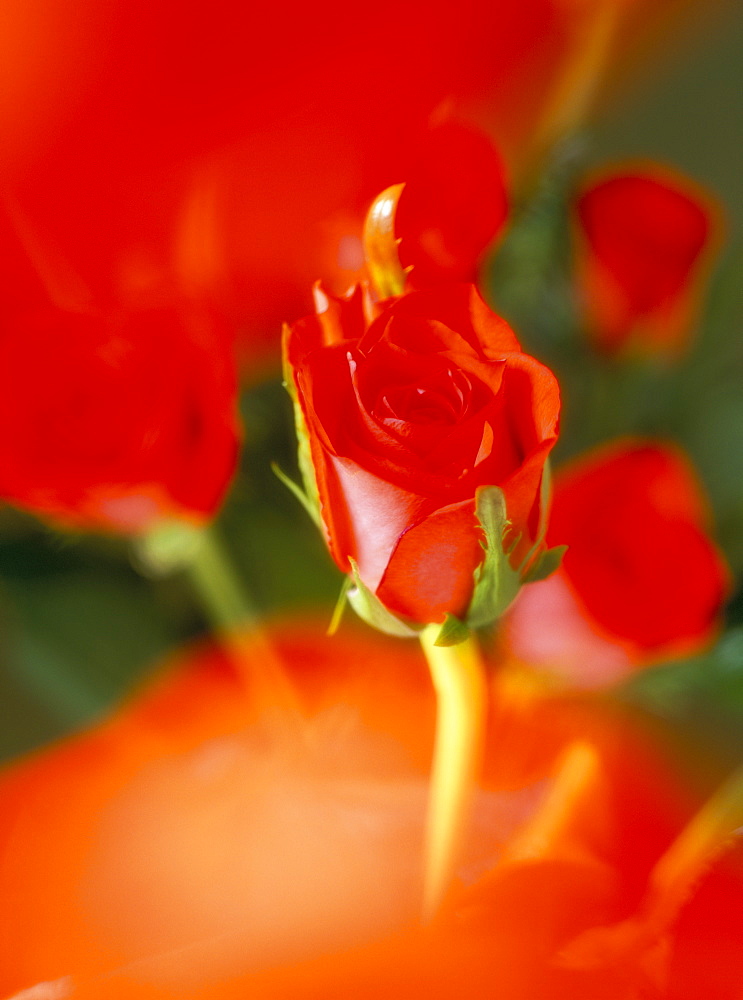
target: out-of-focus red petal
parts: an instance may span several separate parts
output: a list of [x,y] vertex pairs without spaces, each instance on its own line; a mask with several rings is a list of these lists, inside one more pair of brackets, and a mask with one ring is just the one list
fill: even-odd
[[707,193],[657,164],[608,175],[584,188],[575,204],[578,227],[578,278],[589,329],[600,347],[611,353],[629,347],[644,353],[677,353],[686,343],[693,319],[698,289],[711,250],[716,246],[719,212]]
[[680,913],[671,945],[669,994],[672,1000],[693,1000],[701,995],[712,996],[717,1000],[736,1000],[743,980],[743,951],[740,946],[743,935],[743,859],[740,846],[732,845],[703,876],[692,897]]
[[0,335],[0,412],[4,432],[0,436],[0,498],[69,524],[136,531],[148,528],[160,517],[184,517],[200,520],[213,515],[224,495],[235,468],[239,439],[236,405],[236,374],[232,340],[212,314],[187,302],[176,308],[151,307],[129,312],[95,310],[71,311],[48,304],[6,315]]
[[474,281],[478,263],[484,251],[500,232],[505,223],[508,207],[503,164],[487,135],[457,122],[449,122],[432,129],[420,147],[417,160],[404,179],[405,185],[400,195],[395,216],[394,234],[399,241],[400,262],[404,268],[410,268],[409,281],[412,287],[424,287],[446,281]]
[[514,647],[528,660],[533,653],[536,664],[566,677],[572,673],[581,686],[600,685],[630,668],[662,657],[697,650],[713,639],[728,590],[729,573],[722,557],[708,533],[709,517],[701,487],[687,459],[674,446],[642,440],[622,440],[582,457],[557,474],[548,537],[550,545],[569,545],[557,579],[528,587],[508,624]]

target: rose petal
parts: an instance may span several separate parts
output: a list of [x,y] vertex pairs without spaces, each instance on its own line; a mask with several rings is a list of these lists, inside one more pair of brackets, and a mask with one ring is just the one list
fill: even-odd
[[391,610],[422,623],[441,622],[448,612],[460,617],[464,615],[472,595],[474,573],[484,554],[475,514],[474,500],[468,500],[436,511],[403,533],[389,561],[389,565],[377,590],[377,596]]
[[499,359],[505,352],[521,351],[519,343],[507,322],[492,312],[485,303],[474,285],[454,285],[441,288],[425,289],[398,299],[390,307],[370,328],[360,344],[365,353],[385,334],[388,324],[400,317],[409,321],[417,317],[429,321],[434,318],[444,327],[456,332],[459,338],[465,339],[477,356],[489,359]]
[[[345,553],[354,554],[362,580],[373,592],[377,588],[396,544],[408,525],[418,520],[424,510],[432,504],[425,498],[399,488],[361,467],[350,459],[333,457],[328,461],[333,471],[337,491],[329,500],[336,533],[336,541]],[[339,537],[342,524],[344,537]]]

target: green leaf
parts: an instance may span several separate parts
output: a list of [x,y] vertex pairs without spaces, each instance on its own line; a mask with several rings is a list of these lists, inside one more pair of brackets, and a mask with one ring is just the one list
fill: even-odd
[[300,503],[318,528],[322,529],[322,525],[318,509],[302,488],[283,472],[276,462],[271,462],[271,468],[273,472],[279,480],[295,497]]
[[547,550],[542,553],[527,572],[523,579],[523,583],[530,583],[542,581],[547,578],[558,569],[567,550],[568,545],[561,545]]
[[471,634],[469,627],[462,621],[452,614],[448,613],[434,642],[435,646],[445,647],[457,645],[467,640]]
[[504,540],[510,526],[507,516],[505,498],[502,490],[494,485],[477,489],[476,500],[476,513],[485,537],[485,558],[475,572],[475,585],[474,592],[465,621],[470,628],[480,628],[491,624],[501,617],[517,595],[521,582],[520,572],[512,568],[509,557],[519,539],[517,537],[506,550]]
[[394,636],[406,638],[412,638],[417,636],[419,630],[400,619],[386,608],[373,592],[369,590],[360,578],[357,565],[351,558],[352,574],[352,585],[347,592],[347,598],[356,613],[371,626],[381,631]]

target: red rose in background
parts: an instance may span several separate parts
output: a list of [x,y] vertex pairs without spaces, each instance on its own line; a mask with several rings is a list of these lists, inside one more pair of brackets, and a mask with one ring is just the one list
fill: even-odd
[[522,352],[510,327],[488,309],[473,286],[451,286],[443,289],[414,292],[383,306],[365,333],[360,294],[343,304],[329,299],[325,313],[297,322],[288,333],[287,355],[309,441],[316,486],[330,550],[339,567],[348,573],[354,559],[362,582],[392,611],[420,623],[442,621],[447,613],[464,617],[473,594],[473,574],[483,559],[483,535],[475,515],[477,490],[485,485],[502,487],[514,536],[521,536],[523,556],[538,535],[542,514],[540,496],[544,464],[557,436],[559,392],[552,372]]
[[628,348],[643,353],[676,353],[685,345],[693,321],[700,283],[716,239],[716,211],[709,196],[687,180],[655,164],[634,171],[611,174],[583,189],[576,203],[578,247],[578,281],[589,330],[600,349],[613,353]]
[[366,276],[380,298],[419,288],[474,280],[486,249],[502,231],[508,217],[508,198],[503,161],[486,134],[474,128],[452,120],[431,128],[421,141],[416,160],[410,164],[403,183],[397,183],[386,188],[375,198],[367,214],[363,230],[363,260],[367,269],[362,272],[360,260],[356,280]]
[[[364,211],[377,192],[407,176],[432,120],[445,108],[458,120],[476,123],[494,138],[514,173],[533,157],[534,136],[554,135],[550,98],[558,91],[565,99],[560,124],[577,91],[581,113],[606,67],[615,69],[630,48],[644,41],[684,5],[681,1],[568,3],[563,0],[469,0],[440,4],[378,0],[373,12],[335,0],[308,5],[178,2],[171,0],[57,0],[52,8],[42,0],[28,0],[6,11],[0,35],[0,135],[0,176],[17,198],[41,240],[62,254],[98,299],[124,299],[144,286],[201,293],[240,324],[246,351],[276,357],[281,319],[308,311],[307,289],[317,275],[338,276],[341,290],[359,263],[357,248]],[[598,61],[584,55],[606,46],[607,24],[621,28],[617,49]]]
[[94,311],[66,311],[49,305],[3,314],[0,338],[0,498],[71,525],[140,531],[162,518],[183,516],[199,520],[212,516],[223,497],[234,470],[239,442],[236,409],[236,382],[231,340],[204,312],[184,306],[182,310],[150,308],[119,315]]
[[547,537],[550,544],[568,544],[561,569],[552,578],[524,589],[510,616],[508,636],[516,656],[589,685],[600,684],[625,673],[630,667],[659,657],[694,651],[713,640],[727,593],[729,576],[723,558],[709,536],[709,517],[700,485],[691,466],[678,449],[662,444],[632,440],[611,444],[574,462],[556,475],[554,497]]
[[431,130],[421,144],[418,157],[404,178],[405,182],[395,213],[394,234],[399,241],[399,257],[402,268],[412,268],[409,276],[411,287],[425,287],[447,281],[474,281],[482,254],[501,231],[508,216],[508,200],[503,162],[486,134],[458,123],[450,122]]

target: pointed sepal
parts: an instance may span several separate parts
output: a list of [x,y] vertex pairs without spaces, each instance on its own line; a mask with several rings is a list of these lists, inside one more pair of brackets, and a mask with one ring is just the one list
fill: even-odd
[[467,624],[452,614],[447,615],[434,641],[434,645],[438,647],[448,647],[457,645],[470,639],[472,633]]
[[281,472],[274,468],[275,474],[298,498],[310,515],[317,526],[321,528],[320,502],[312,459],[309,434],[299,398],[290,360],[289,341],[291,330],[285,323],[282,339],[283,382],[292,402],[298,449],[297,454],[298,465],[303,484],[303,490]]
[[465,620],[469,627],[478,628],[490,625],[499,619],[515,598],[521,584],[520,570],[512,568],[510,557],[518,541],[510,536],[504,491],[495,485],[477,489],[476,500],[476,515],[483,531],[485,556],[475,573],[474,591]]
[[560,545],[543,551],[526,573],[523,580],[524,583],[532,583],[544,580],[554,573],[560,566],[568,547],[567,545]]
[[357,564],[350,559],[352,586],[348,588],[345,595],[348,602],[359,616],[371,626],[383,632],[397,637],[410,638],[417,637],[422,626],[417,627],[406,622],[388,610],[370,589],[363,582],[360,577]]

